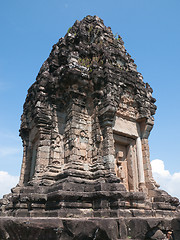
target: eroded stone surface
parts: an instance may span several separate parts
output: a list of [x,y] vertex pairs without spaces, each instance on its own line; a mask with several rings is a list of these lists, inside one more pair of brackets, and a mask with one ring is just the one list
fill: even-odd
[[[167,231],[172,229],[171,220],[179,214],[178,207],[179,201],[164,191],[158,189],[158,184],[153,180],[150,162],[148,138],[154,123],[154,116],[156,109],[155,100],[152,96],[152,88],[143,82],[142,74],[138,73],[132,57],[126,52],[121,37],[115,37],[110,28],[105,26],[102,20],[96,16],[88,16],[81,21],[77,21],[68,31],[67,34],[54,45],[49,57],[42,66],[35,82],[28,91],[24,107],[20,132],[23,142],[24,152],[20,180],[18,186],[14,189],[0,201],[1,231],[2,239],[14,239],[26,239],[22,236],[18,238],[19,234],[25,234],[32,229],[30,234],[33,239],[124,239],[130,236],[135,239],[148,239],[161,238]],[[63,228],[61,234],[55,231],[53,226],[46,226],[45,218],[53,218],[57,220],[56,228]],[[17,217],[24,217],[24,221],[31,221],[29,227],[24,223],[19,221]],[[83,230],[79,220],[72,220],[72,218],[82,219],[86,217],[87,221],[83,220]],[[159,223],[152,227],[159,217],[163,223],[161,227]],[[163,218],[168,219],[169,227],[163,222]],[[67,230],[67,223],[71,226],[74,230]],[[17,235],[10,229],[19,229]],[[178,226],[176,219],[173,226]],[[42,216],[44,222],[40,225]],[[176,228],[176,235],[180,234]],[[96,222],[96,218],[102,219]],[[33,235],[36,230],[37,236]],[[53,225],[54,220],[50,220]],[[33,221],[38,221],[35,225]]]
[[141,239],[149,240],[158,239],[166,239],[168,233],[170,228],[172,230],[172,234],[173,239],[179,239],[179,226],[177,229],[177,223],[180,219],[174,220],[174,224],[171,224],[171,221],[160,218],[161,219],[133,218],[115,218],[97,219],[74,219],[46,218],[5,218],[0,220],[0,235],[1,239],[5,239],[18,240],[22,239],[35,240],[46,240],[44,239],[53,240],[67,240],[119,240],[132,239],[136,240]]

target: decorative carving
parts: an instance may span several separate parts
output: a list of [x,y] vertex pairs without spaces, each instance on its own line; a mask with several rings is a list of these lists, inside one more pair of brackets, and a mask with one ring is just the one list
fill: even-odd
[[135,100],[135,94],[132,94],[133,90],[132,88],[130,93],[128,88],[128,92],[127,90],[123,91],[121,98],[121,100],[117,110],[117,115],[122,116],[129,119],[138,119],[138,109],[137,102]]
[[121,181],[125,186],[127,190],[129,190],[128,183],[128,179],[127,164],[127,160],[124,156],[124,155],[123,151],[118,151],[116,155],[116,173],[117,177],[119,177]]
[[[158,189],[152,178],[152,172],[150,166],[148,138],[153,125],[153,116],[156,110],[155,100],[152,96],[152,90],[149,85],[144,83],[142,76],[137,70],[133,60],[124,47],[122,39],[114,37],[110,28],[106,27],[101,19],[96,16],[88,16],[81,21],[76,21],[64,37],[59,40],[53,47],[49,57],[42,66],[35,82],[29,89],[24,106],[20,131],[24,146],[20,184],[0,201],[0,216],[5,219],[9,218],[7,225],[0,220],[0,239],[25,239],[21,236],[29,236],[29,229],[37,229],[32,233],[39,239],[102,239],[127,239],[130,233],[132,239],[147,239],[154,234],[155,228],[167,229],[167,222],[163,223],[166,216],[170,227],[172,218],[178,215],[179,200]],[[23,223],[18,224],[14,227],[17,217],[21,217]],[[83,219],[83,228],[78,232],[80,219]],[[34,221],[30,228],[29,221]],[[48,225],[48,230],[41,233]],[[50,222],[53,228],[49,227]],[[160,230],[159,234],[163,235]],[[74,218],[78,218],[78,222]]]
[[55,164],[56,165],[61,163],[62,165],[62,161],[64,156],[63,146],[64,148],[63,144],[63,140],[62,136],[58,134],[57,136],[54,145],[53,143],[51,147],[52,149],[52,156],[53,154],[52,160],[52,164]]

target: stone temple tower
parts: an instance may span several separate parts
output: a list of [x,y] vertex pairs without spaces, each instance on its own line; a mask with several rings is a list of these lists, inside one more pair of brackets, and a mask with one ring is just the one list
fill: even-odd
[[[29,90],[25,101],[20,132],[23,143],[23,160],[19,184],[7,195],[0,202],[0,235],[1,239],[23,239],[31,227],[31,239],[104,239],[125,239],[129,237],[133,239],[164,239],[167,232],[174,230],[173,236],[176,240],[179,233],[177,229],[179,212],[179,201],[160,189],[152,176],[149,153],[148,138],[154,123],[154,116],[156,109],[155,100],[152,96],[152,89],[148,83],[144,83],[142,75],[137,71],[135,63],[124,47],[123,42],[120,36],[114,36],[110,28],[105,26],[102,20],[95,16],[87,16],[82,21],[78,21],[68,30],[67,34],[54,45],[49,57],[42,66],[36,80]],[[15,238],[12,228],[17,229]],[[28,226],[24,223],[28,220]]]

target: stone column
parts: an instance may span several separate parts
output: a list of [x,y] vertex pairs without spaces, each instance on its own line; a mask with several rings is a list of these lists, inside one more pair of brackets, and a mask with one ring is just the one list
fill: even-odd
[[19,181],[19,185],[23,185],[25,176],[26,165],[27,155],[27,147],[26,143],[23,143],[24,147],[23,145],[23,159],[21,167],[21,172]]
[[105,103],[100,103],[103,105],[99,105],[98,117],[102,131],[103,135],[102,148],[103,162],[107,173],[110,175],[116,176],[115,171],[115,161],[114,156],[115,152],[114,147],[113,128],[112,127],[114,119],[116,108],[107,101],[103,102]]
[[137,159],[137,155],[136,144],[134,140],[129,144],[129,149],[127,157],[129,160],[128,169],[128,173],[131,177],[129,179],[129,189],[134,191],[137,192],[138,190],[138,182],[139,184],[138,176],[138,172]]
[[143,161],[142,148],[141,139],[139,136],[136,140],[137,154],[137,161],[138,167],[139,183],[139,188],[143,187],[144,185],[145,187],[145,181],[144,172]]
[[112,127],[107,125],[108,126],[104,126],[104,130],[103,146],[103,157],[104,165],[106,166],[106,170],[107,170],[115,175],[115,167],[114,150],[114,145],[113,132]]

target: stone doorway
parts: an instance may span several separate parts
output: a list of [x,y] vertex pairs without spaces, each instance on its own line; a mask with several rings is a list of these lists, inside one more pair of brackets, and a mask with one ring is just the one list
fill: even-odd
[[127,161],[127,146],[125,145],[120,144],[117,142],[115,142],[115,169],[117,177],[120,178],[121,182],[123,183],[127,190],[128,192],[129,190],[128,178]]
[[135,140],[129,137],[123,136],[116,133],[113,134],[114,138],[114,142],[115,158],[115,169],[116,175],[121,181],[124,185],[127,191],[137,191],[138,189],[137,164],[136,153],[136,149]]

